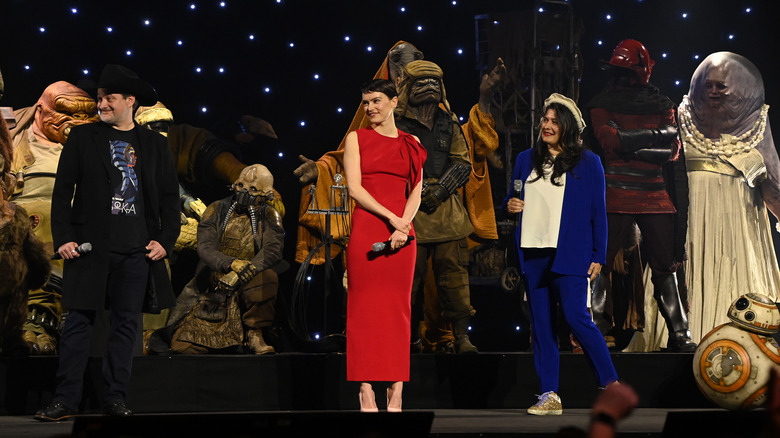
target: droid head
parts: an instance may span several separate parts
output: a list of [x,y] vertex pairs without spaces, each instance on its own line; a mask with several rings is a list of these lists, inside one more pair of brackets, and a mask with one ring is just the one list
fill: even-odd
[[774,301],[764,295],[753,293],[749,293],[741,296],[733,302],[728,311],[728,317],[736,324],[749,331],[764,334],[773,334],[777,332],[780,327],[780,311]]

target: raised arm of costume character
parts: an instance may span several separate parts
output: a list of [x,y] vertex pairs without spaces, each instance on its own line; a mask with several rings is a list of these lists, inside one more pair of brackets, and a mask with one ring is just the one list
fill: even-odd
[[[348,134],[345,145],[344,156],[344,167],[350,196],[364,209],[372,213],[381,218],[386,219],[393,228],[406,236],[411,230],[412,217],[407,217],[406,207],[402,217],[399,217],[376,200],[362,185],[362,175],[360,165],[360,154],[357,133],[353,131]],[[415,207],[413,212],[409,209],[409,213],[416,213],[418,207]],[[390,246],[393,247],[393,241]],[[421,182],[417,186],[421,186]],[[416,186],[413,193],[417,188]]]
[[588,159],[591,167],[592,181],[591,222],[593,237],[593,252],[591,264],[588,272],[591,281],[599,275],[601,268],[606,262],[607,232],[607,219],[605,193],[605,176],[603,167],[600,160],[593,154],[583,154],[583,159]]
[[480,92],[480,96],[478,104],[480,110],[484,113],[490,113],[490,103],[496,88],[503,83],[507,70],[503,60],[498,57],[496,65],[489,74],[483,75],[479,90]]

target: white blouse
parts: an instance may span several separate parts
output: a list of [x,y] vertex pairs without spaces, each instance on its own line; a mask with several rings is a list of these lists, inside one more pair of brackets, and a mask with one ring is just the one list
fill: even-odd
[[525,183],[525,193],[521,227],[522,229],[520,247],[525,248],[557,248],[558,239],[562,213],[566,176],[565,172],[559,179],[560,186],[553,185],[550,176],[552,172],[552,162],[544,167],[545,177],[534,181],[537,173],[534,168]]

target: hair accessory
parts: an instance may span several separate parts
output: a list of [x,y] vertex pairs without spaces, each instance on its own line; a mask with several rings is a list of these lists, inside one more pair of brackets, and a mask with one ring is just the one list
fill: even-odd
[[574,101],[567,97],[557,93],[552,93],[544,102],[544,107],[547,108],[550,104],[555,103],[563,105],[570,110],[578,124],[579,131],[581,134],[586,125],[583,119],[581,112]]

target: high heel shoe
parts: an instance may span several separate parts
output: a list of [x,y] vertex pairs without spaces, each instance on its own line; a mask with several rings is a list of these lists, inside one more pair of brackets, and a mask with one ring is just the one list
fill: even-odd
[[394,407],[390,406],[390,401],[392,393],[391,388],[387,388],[387,412],[394,413],[402,412],[401,403],[399,403],[399,407]]
[[377,407],[370,408],[364,407],[363,397],[363,393],[361,391],[359,394],[360,412],[377,412],[379,411]]

